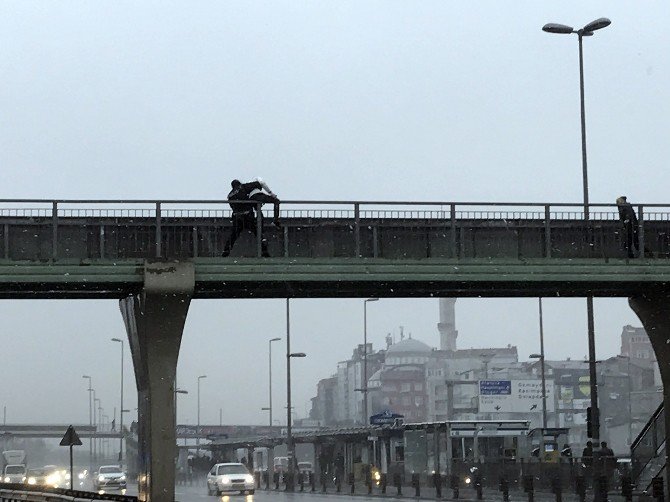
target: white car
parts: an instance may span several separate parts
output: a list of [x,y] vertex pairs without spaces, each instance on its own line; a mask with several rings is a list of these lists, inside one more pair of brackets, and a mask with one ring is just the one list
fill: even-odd
[[26,474],[27,470],[25,465],[19,464],[13,465],[6,465],[4,472],[3,481],[6,483],[24,483],[26,479]]
[[94,473],[93,481],[94,489],[97,491],[112,489],[125,490],[127,485],[126,476],[121,466],[115,465],[108,465],[106,466],[101,466],[96,473]]
[[244,464],[238,463],[220,463],[213,466],[207,476],[207,485],[208,495],[218,495],[228,492],[238,492],[242,494],[254,494],[255,490],[255,480]]

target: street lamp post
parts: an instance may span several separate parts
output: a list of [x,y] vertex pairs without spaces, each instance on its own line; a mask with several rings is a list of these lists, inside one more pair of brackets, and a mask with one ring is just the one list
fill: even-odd
[[629,416],[628,425],[628,442],[629,448],[632,444],[632,405],[631,401],[632,393],[632,381],[630,369],[631,369],[631,360],[630,356],[621,355],[617,355],[617,358],[623,359],[627,359],[627,376],[628,404],[628,418]]
[[[174,395],[174,415],[175,429],[177,426],[177,394],[181,394],[185,395],[189,393],[187,392],[189,391],[180,389],[175,386]],[[184,439],[184,444],[186,444],[186,439]]]
[[379,298],[369,298],[364,300],[364,334],[363,357],[363,381],[362,390],[364,399],[363,406],[363,424],[367,426],[368,418],[368,384],[367,361],[367,304],[370,302],[374,302],[379,301]]
[[[593,36],[595,31],[602,29],[610,25],[611,21],[606,18],[598,18],[580,29],[576,30],[569,26],[553,23],[546,24],[542,29],[546,32],[560,34],[577,34],[578,38],[579,52],[580,94],[581,128],[582,172],[584,212],[584,218],[588,226],[589,216],[589,203],[586,143],[585,105],[584,90],[583,49],[583,36]],[[591,408],[591,415],[589,419],[592,425],[592,440],[594,444],[594,475],[599,474],[600,428],[600,421],[598,404],[594,323],[593,298],[590,294],[587,298],[587,314],[589,357],[590,392]],[[589,238],[587,244],[591,244]]]
[[[88,379],[88,389],[87,389],[89,396],[89,425],[92,430],[93,424],[93,418],[92,414],[93,408],[92,394],[93,390],[92,385],[92,380],[91,376],[83,375],[83,379]],[[92,437],[89,441],[89,473],[93,472],[93,440]]]
[[269,417],[270,433],[272,433],[273,420],[272,405],[272,343],[281,340],[280,336],[275,338],[269,339],[268,343],[269,349],[269,388],[268,386],[269,392],[269,405],[267,409],[269,412]]
[[541,364],[542,410],[542,425],[543,429],[547,429],[547,403],[546,386],[545,359],[544,344],[543,321],[542,298],[539,298],[538,306],[539,310],[540,343],[540,354],[532,354],[528,357],[535,359],[539,359]]
[[207,378],[207,375],[200,375],[197,379],[197,423],[196,446],[197,456],[199,456],[199,452],[200,430],[200,384],[201,380]]
[[306,353],[291,353],[290,344],[290,302],[288,298],[286,300],[286,353],[287,375],[287,438],[288,472],[286,487],[286,491],[294,491],[294,469],[295,455],[292,435],[291,394],[291,358],[298,357],[306,357]]
[[[96,425],[96,430],[97,432],[98,426],[102,425],[102,414],[101,399],[94,397],[94,416],[97,408]],[[97,438],[96,445],[96,452],[104,457],[104,453],[102,450],[102,445],[101,438]],[[97,401],[97,405],[95,404]]]
[[123,457],[123,446],[124,434],[123,425],[124,403],[124,343],[122,339],[116,338],[112,338],[111,341],[121,344],[121,367],[120,390],[120,403],[119,426],[120,434],[119,445],[119,449],[118,460],[120,465],[122,465]]

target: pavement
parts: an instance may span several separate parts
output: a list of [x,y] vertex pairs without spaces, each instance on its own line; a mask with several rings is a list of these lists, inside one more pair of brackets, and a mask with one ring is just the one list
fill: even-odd
[[[420,498],[413,496],[414,492],[410,487],[403,487],[403,496],[397,496],[394,488],[384,495],[377,493],[370,496],[362,492],[352,495],[345,493],[312,493],[308,491],[302,492],[287,493],[282,491],[273,491],[259,490],[253,495],[224,495],[217,497],[208,495],[204,484],[180,485],[176,486],[176,498],[178,502],[220,501],[231,502],[317,502],[336,501],[379,502],[385,500],[407,501],[412,500],[436,500],[434,491],[423,489]],[[476,494],[473,489],[461,489],[458,502],[464,502],[476,501]],[[486,489],[483,494],[483,499],[491,501],[503,501],[502,493],[493,489]],[[554,494],[546,492],[535,492],[534,502],[553,502],[557,499]],[[528,502],[528,496],[522,492],[515,490],[510,492],[509,502]],[[578,502],[579,498],[572,492],[563,493],[562,502]],[[127,495],[137,495],[136,485],[128,485]],[[453,500],[451,490],[444,490],[442,500]],[[611,494],[607,499],[611,502],[623,501],[622,497]],[[589,492],[586,499],[591,501],[594,497]]]

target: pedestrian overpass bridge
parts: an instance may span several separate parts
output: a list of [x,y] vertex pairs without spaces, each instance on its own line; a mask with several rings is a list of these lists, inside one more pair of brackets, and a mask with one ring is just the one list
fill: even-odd
[[240,238],[230,257],[220,258],[230,227],[230,213],[225,201],[1,200],[0,209],[0,298],[118,298],[133,356],[139,399],[139,432],[141,500],[174,501],[174,393],[173,384],[181,336],[190,301],[198,298],[431,297],[451,296],[496,297],[581,296],[626,297],[643,324],[655,348],[666,390],[670,385],[670,205],[647,204],[635,206],[639,221],[640,258],[628,259],[623,244],[625,240],[616,205],[502,203],[289,201],[282,203],[282,229],[263,228],[272,258],[261,258],[261,220],[257,224],[258,237]]

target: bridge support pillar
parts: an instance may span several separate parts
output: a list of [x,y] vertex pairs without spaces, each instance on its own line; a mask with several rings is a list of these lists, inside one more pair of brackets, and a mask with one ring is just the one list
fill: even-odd
[[[629,298],[629,304],[640,320],[649,338],[655,353],[657,360],[663,385],[663,399],[665,411],[665,435],[666,445],[670,444],[670,324],[670,292],[641,295]],[[670,473],[670,462],[668,462],[668,450],[666,446],[666,457],[665,472],[660,474],[665,478],[666,495],[669,491]]]
[[120,308],[126,328],[132,355],[138,393],[138,444],[139,500],[147,502],[174,502],[175,493],[176,426],[174,409],[176,367],[182,334],[195,283],[193,263],[161,262],[145,264],[144,287],[140,293],[120,300]]

